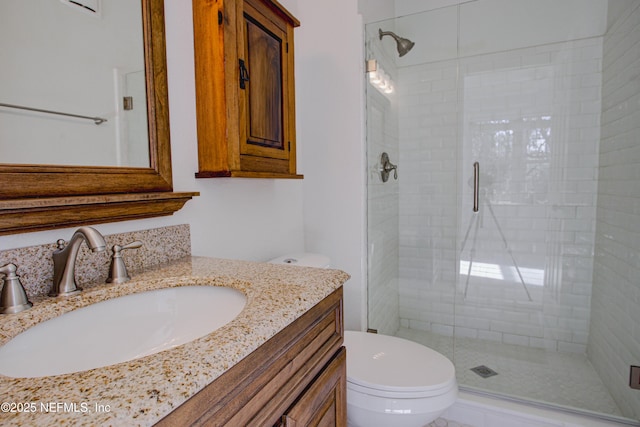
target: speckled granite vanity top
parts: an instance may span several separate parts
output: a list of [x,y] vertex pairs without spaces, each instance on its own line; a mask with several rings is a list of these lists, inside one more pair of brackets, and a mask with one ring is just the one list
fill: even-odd
[[211,334],[175,348],[128,362],[78,373],[39,378],[11,378],[0,375],[0,425],[36,426],[84,425],[151,426],[253,351],[343,284],[350,277],[342,271],[277,265],[273,264],[191,257],[157,269],[137,274],[129,283],[93,287],[67,299],[33,298],[34,308],[25,312],[0,317],[0,345],[31,326],[77,308],[111,298],[136,292],[185,285],[224,286],[236,288],[247,295],[247,305],[236,319]]

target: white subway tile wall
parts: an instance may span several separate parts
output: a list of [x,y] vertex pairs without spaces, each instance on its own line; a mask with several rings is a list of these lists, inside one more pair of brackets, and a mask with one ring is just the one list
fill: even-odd
[[633,2],[608,32],[604,40],[603,78],[602,99],[603,104],[598,197],[598,218],[596,228],[595,262],[592,303],[593,307],[588,353],[595,368],[615,398],[623,413],[640,420],[640,391],[628,388],[630,365],[640,365],[640,245],[640,187],[638,183],[640,174],[640,2]]
[[[400,319],[401,326],[446,334],[567,352],[585,353],[589,329],[598,171],[602,38],[587,39],[399,68],[399,129],[401,177],[400,184]],[[473,185],[473,162],[480,162],[479,213],[472,213]]]

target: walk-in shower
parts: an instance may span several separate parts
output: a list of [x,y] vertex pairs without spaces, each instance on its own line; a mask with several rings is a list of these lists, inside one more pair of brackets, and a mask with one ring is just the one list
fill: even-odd
[[[384,69],[393,91],[380,91],[367,84],[368,242],[368,327],[382,333],[412,339],[443,353],[454,361],[461,388],[625,420],[640,420],[640,391],[630,388],[630,366],[640,364],[640,152],[640,2],[629,0],[477,0],[366,24],[366,59]],[[397,44],[389,37],[381,38],[383,28],[416,42],[410,52],[399,57]],[[393,164],[397,179],[382,180],[383,158]],[[408,3],[427,9],[429,1]]]

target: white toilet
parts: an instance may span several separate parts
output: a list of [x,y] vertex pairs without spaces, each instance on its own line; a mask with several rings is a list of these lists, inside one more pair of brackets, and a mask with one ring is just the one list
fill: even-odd
[[[453,363],[443,355],[427,347],[405,339],[390,336],[354,331],[345,331],[344,344],[347,350],[347,408],[348,426],[353,427],[423,427],[437,418],[457,400],[458,389]],[[329,259],[322,255],[306,253],[294,253],[270,260],[273,263],[325,268],[329,268]]]
[[451,361],[440,353],[417,343],[397,337],[354,331],[345,331],[344,344],[347,350],[347,414],[349,426],[358,427],[420,427],[425,426],[437,418],[456,401],[458,390],[454,367]]

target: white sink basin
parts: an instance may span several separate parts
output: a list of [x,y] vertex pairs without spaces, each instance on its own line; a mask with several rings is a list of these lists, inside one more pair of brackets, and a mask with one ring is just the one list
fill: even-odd
[[101,302],[72,311],[34,326],[15,337],[0,348],[0,374],[11,377],[42,377],[83,371],[132,360],[178,346],[206,335],[230,322],[241,312],[246,303],[246,296],[241,292],[232,288],[209,286],[185,286],[157,290],[128,295]]

